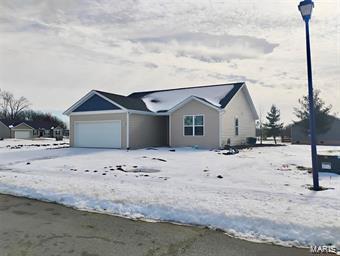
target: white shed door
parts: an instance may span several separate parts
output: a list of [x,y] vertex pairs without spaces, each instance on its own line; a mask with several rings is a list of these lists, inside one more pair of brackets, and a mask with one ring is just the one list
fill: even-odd
[[115,121],[107,121],[85,122],[75,122],[74,129],[74,147],[83,147],[106,148],[121,148],[121,122],[117,120]]
[[15,131],[15,138],[18,139],[29,139],[30,137],[30,131]]

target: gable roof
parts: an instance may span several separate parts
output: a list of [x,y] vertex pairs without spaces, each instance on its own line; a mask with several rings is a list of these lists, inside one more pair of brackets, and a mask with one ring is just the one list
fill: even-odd
[[121,109],[118,105],[111,102],[105,99],[99,95],[98,94],[94,94],[86,100],[81,104],[73,110],[73,112],[77,112],[94,111],[113,110],[119,110]]
[[[36,129],[25,122],[22,122],[18,124],[11,129],[15,130],[17,129],[20,130],[26,129],[25,130],[27,129],[23,128],[22,127],[23,126],[29,128],[31,130],[32,128],[32,130]],[[21,127],[21,128],[17,128],[17,127]]]
[[[218,111],[221,111],[221,108],[219,108],[202,98],[195,96],[190,96],[179,103],[170,109],[164,112],[166,112],[170,113],[176,111],[178,109],[179,109],[186,104],[194,100],[195,100],[201,103]],[[160,111],[159,113],[164,113],[162,112],[164,111]]]
[[44,129],[48,130],[52,128],[52,127],[56,127],[56,125],[54,125],[50,122],[46,121],[24,121],[22,122],[34,128],[35,129]]
[[[247,100],[255,116],[257,116],[256,111],[244,82],[240,82],[234,83],[212,85],[189,87],[171,89],[148,91],[135,92],[127,96],[125,96],[98,90],[92,90],[63,113],[68,115],[75,111],[80,106],[94,95],[98,95],[109,102],[116,105],[123,111],[138,111],[157,114],[166,113],[178,106],[189,100],[197,100],[209,106],[218,110],[224,109],[235,95],[243,88],[245,88]],[[86,109],[85,112],[88,111],[92,112],[97,110]]]
[[[68,115],[75,111],[75,109],[76,109],[83,104],[88,100],[95,95],[99,96],[105,100],[115,105],[124,111],[131,110],[139,111],[150,112],[147,108],[145,104],[142,100],[133,98],[130,98],[127,96],[120,95],[102,91],[98,90],[93,90],[84,96],[64,112],[63,114]],[[86,110],[89,111],[93,111],[91,110]]]
[[45,121],[38,121],[20,120],[16,121],[6,120],[0,120],[0,122],[1,122],[8,127],[12,125],[13,127],[13,128],[21,124],[26,124],[26,125],[31,127],[34,129],[44,129],[48,130],[55,126],[51,122]]
[[142,100],[150,111],[158,113],[166,112],[182,102],[188,98],[194,96],[211,104],[214,106],[222,109],[226,107],[229,102],[245,83],[241,82],[239,83],[235,83],[212,85],[180,88],[161,90],[139,92],[131,93],[128,97]]

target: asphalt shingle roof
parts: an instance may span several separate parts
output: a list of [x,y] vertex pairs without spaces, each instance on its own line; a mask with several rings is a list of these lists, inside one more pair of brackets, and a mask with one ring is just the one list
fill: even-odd
[[234,83],[211,85],[188,87],[161,90],[147,91],[135,92],[127,96],[96,90],[95,92],[116,103],[122,107],[131,110],[150,112],[166,112],[187,98],[193,96],[201,99],[214,106],[222,109],[226,107],[229,102],[245,83],[243,82],[237,82],[239,83]]
[[48,130],[52,128],[52,127],[56,128],[57,126],[52,124],[51,122],[45,121],[37,121],[21,120],[17,121],[5,120],[0,120],[0,121],[8,127],[11,125],[14,127],[22,123],[24,123],[30,126],[35,129],[44,129]]
[[118,104],[127,109],[132,110],[146,111],[150,112],[150,111],[146,106],[146,105],[142,100],[138,98],[134,98],[106,92],[105,92],[97,90],[95,91],[100,94]]
[[[172,107],[176,105],[175,103],[180,100],[183,95],[186,97],[190,96],[194,96],[203,100],[213,105],[222,109],[226,107],[229,102],[240,89],[244,84],[244,82],[240,82],[236,83],[223,84],[200,86],[179,88],[162,90],[146,91],[132,93],[127,97],[132,98],[139,99],[147,103],[147,107],[154,107],[153,112],[165,112]],[[157,107],[158,104],[161,107]]]

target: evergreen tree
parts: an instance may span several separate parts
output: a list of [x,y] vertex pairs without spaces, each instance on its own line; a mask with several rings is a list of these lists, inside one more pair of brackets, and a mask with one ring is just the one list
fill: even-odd
[[278,108],[274,105],[272,105],[270,111],[268,112],[266,117],[267,121],[264,125],[267,136],[270,137],[272,136],[274,139],[275,144],[277,144],[276,137],[279,136],[283,127],[283,123],[280,123],[280,112]]
[[[326,104],[320,97],[320,90],[315,90],[313,98],[314,98],[314,108],[316,128],[316,134],[322,134],[326,132],[330,129],[333,119],[330,114],[331,108],[332,110],[332,105],[325,106]],[[298,100],[300,107],[298,108],[294,108],[294,113],[299,120],[299,121],[294,123],[299,123],[301,126],[305,134],[308,134],[309,128],[309,103],[308,96],[304,96]]]

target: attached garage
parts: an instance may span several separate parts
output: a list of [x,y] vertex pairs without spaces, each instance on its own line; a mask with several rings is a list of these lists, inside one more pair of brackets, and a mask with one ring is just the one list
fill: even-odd
[[122,129],[120,120],[100,120],[96,121],[74,121],[74,146],[77,147],[100,148],[121,148],[121,137]]
[[17,139],[30,139],[31,137],[31,131],[27,130],[18,130],[14,131],[14,137]]

